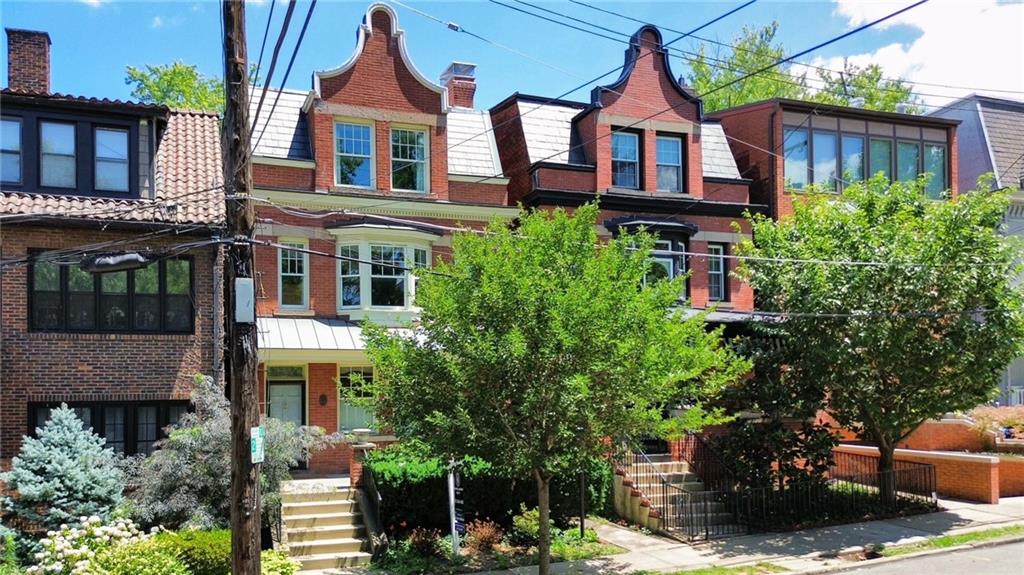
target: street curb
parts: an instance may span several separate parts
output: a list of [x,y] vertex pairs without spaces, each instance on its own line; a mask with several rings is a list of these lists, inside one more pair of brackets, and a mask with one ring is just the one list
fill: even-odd
[[802,571],[793,572],[799,575],[813,575],[842,572],[865,567],[888,564],[910,559],[955,552],[978,548],[992,547],[1020,542],[1024,542],[1024,534],[996,539],[966,544],[945,548],[923,550],[917,553],[910,553],[898,556],[850,562],[846,564],[837,565]]

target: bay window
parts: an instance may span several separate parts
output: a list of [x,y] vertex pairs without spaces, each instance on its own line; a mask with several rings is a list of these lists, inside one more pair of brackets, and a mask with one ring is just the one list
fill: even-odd
[[658,136],[656,141],[657,181],[657,191],[678,192],[683,192],[683,151],[682,138],[676,137]]
[[391,177],[391,187],[395,190],[424,192],[428,191],[427,182],[427,131],[418,129],[394,128],[391,131],[391,154],[392,158]]
[[136,270],[101,273],[90,273],[76,266],[63,266],[53,262],[40,261],[32,264],[30,274],[29,312],[31,329],[37,331],[146,332],[191,333],[193,329],[193,279],[191,259],[182,257],[164,260]]
[[337,272],[338,311],[350,315],[376,309],[384,310],[407,309],[414,306],[415,288],[415,269],[429,267],[430,253],[428,244],[410,243],[382,239],[352,238],[339,243],[337,250],[338,259]]
[[639,188],[639,146],[638,135],[633,133],[613,132],[611,137],[612,157],[612,185],[616,187],[631,188]]

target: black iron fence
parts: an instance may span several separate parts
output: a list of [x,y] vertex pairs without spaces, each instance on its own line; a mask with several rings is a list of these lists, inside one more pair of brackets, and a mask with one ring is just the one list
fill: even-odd
[[[738,484],[704,438],[692,436],[683,440],[678,456],[687,462],[688,472],[680,472],[674,467],[656,465],[644,452],[633,453],[622,462],[629,466],[630,479],[661,517],[661,530],[683,540],[705,539],[763,531],[783,531],[818,525],[864,520],[885,516],[923,512],[937,508],[935,468],[931,465],[913,462],[897,462],[894,471],[877,472],[877,457],[839,452],[835,452],[834,463],[822,477],[767,487],[747,487]],[[664,468],[676,470],[668,473],[662,472]]]

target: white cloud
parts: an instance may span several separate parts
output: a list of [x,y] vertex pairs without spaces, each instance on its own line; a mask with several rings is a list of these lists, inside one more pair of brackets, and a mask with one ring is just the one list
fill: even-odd
[[79,0],[79,2],[87,5],[94,8],[97,8],[110,0]]
[[153,17],[151,23],[151,28],[158,29],[164,27],[164,19],[159,15]]
[[[989,93],[995,96],[1024,100],[1024,95],[995,91],[1000,90],[1024,91],[1024,36],[1020,33],[1024,22],[1024,4],[1001,3],[994,0],[932,0],[874,27],[880,29],[905,26],[913,29],[914,38],[904,43],[892,43],[867,53],[848,55],[850,62],[858,66],[879,63],[888,77],[900,77],[917,84],[917,91],[940,96],[921,95],[928,105],[942,105],[971,92]],[[869,22],[910,4],[907,0],[836,0],[835,14],[846,19],[851,28]],[[836,69],[842,68],[842,58],[817,59],[814,64]],[[918,83],[963,86],[967,88],[949,88]]]

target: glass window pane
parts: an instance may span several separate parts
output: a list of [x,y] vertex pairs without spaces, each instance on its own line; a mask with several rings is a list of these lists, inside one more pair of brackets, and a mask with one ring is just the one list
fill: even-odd
[[405,306],[406,263],[405,256],[405,248],[398,246],[371,246],[371,306],[393,306],[398,307]]
[[103,435],[106,439],[106,444],[116,452],[121,453],[125,453],[125,407],[118,407],[108,406],[103,409],[104,415],[104,431]]
[[657,190],[661,191],[682,192],[682,142],[680,138],[672,137],[658,137],[656,141],[657,171]]
[[924,168],[925,172],[930,173],[931,176],[926,186],[926,191],[929,197],[936,199],[941,199],[948,186],[946,174],[946,149],[944,145],[926,144],[925,147]]
[[68,329],[95,329],[96,325],[95,310],[95,281],[93,275],[75,266],[68,266]]
[[822,191],[834,191],[836,187],[837,163],[837,147],[836,134],[829,132],[813,131],[814,176],[813,180]]
[[129,164],[126,162],[119,162],[103,160],[96,160],[95,173],[96,188],[100,190],[125,192],[129,190]]
[[854,182],[864,179],[864,137],[856,136],[843,135],[842,140],[842,152],[843,156],[842,169],[842,179],[846,182]]
[[672,137],[657,137],[657,164],[681,165],[681,139]]
[[622,133],[612,133],[612,160],[638,161],[638,138],[636,134]]
[[33,263],[32,273],[33,285],[31,316],[33,329],[55,329],[61,327],[63,318],[63,309],[60,285],[60,269],[57,264],[46,262]]
[[708,260],[709,282],[708,288],[709,292],[709,300],[714,301],[722,301],[726,299],[725,288],[725,276],[726,264],[723,256],[725,252],[724,248],[719,245],[708,245],[708,252],[709,253]]
[[612,133],[612,185],[618,187],[639,188],[639,181],[638,138],[636,134],[622,133]]
[[17,120],[4,118],[0,124],[2,128],[0,135],[0,172],[0,181],[7,182],[21,182],[21,122]]
[[897,148],[897,179],[900,181],[912,181],[916,179],[918,175],[918,169],[920,158],[920,147],[918,143],[904,142],[899,142]]
[[360,283],[360,265],[358,261],[359,255],[359,249],[358,245],[345,245],[339,247],[338,251],[340,256],[354,258],[351,260],[339,260],[339,271],[341,298],[341,305],[344,307],[356,307],[361,304]]
[[803,129],[788,129],[784,129],[784,175],[786,189],[804,189],[809,182],[808,171],[808,140],[807,131]]
[[165,302],[165,330],[177,332],[191,332],[193,311],[190,296],[168,295]]
[[71,188],[76,186],[75,128],[72,124],[45,122],[40,122],[40,148],[41,154],[40,179],[42,186]]
[[426,191],[426,132],[417,130],[399,129],[392,129],[391,134],[392,172],[392,187],[399,190]]
[[123,330],[128,328],[128,306],[129,300],[127,286],[127,271],[121,272],[107,273],[100,275],[101,292],[100,303],[100,328],[106,330]]
[[38,262],[33,264],[33,289],[36,291],[60,291],[60,269],[58,264],[51,262]]
[[269,381],[305,381],[305,375],[304,367],[299,365],[297,366],[268,366],[266,370],[266,376]]
[[88,429],[92,429],[92,409],[89,407],[72,407],[72,409],[83,425],[83,428]]
[[149,455],[153,449],[153,445],[157,438],[158,429],[157,416],[157,410],[156,406],[139,406],[136,410],[136,453]]
[[21,149],[21,122],[16,119],[3,118],[0,124],[0,150],[19,152]]
[[187,259],[170,259],[165,261],[166,271],[166,290],[168,294],[185,295],[191,294],[191,260]]
[[4,152],[0,156],[0,179],[4,182],[21,182],[21,157],[20,153]]
[[159,300],[159,270],[157,265],[151,265],[134,271],[133,322],[134,328],[140,330],[158,330],[160,317]]
[[340,123],[335,125],[336,156],[335,161],[335,180],[338,185],[347,185],[370,186],[372,181],[371,166],[372,144],[370,126],[365,125]]
[[869,176],[873,176],[880,172],[884,174],[886,178],[891,180],[892,176],[892,140],[872,139],[870,143],[870,172]]
[[373,379],[373,368],[365,368],[341,368],[339,372],[340,393],[339,408],[339,426],[342,431],[350,432],[355,429],[364,428],[376,430],[376,422],[373,413],[368,409],[352,405],[345,397],[349,390],[356,386],[353,381],[353,374],[359,374],[363,382],[370,383]]
[[[169,426],[177,424],[181,418],[188,410],[188,406],[184,404],[172,404],[167,407],[167,425]],[[163,435],[162,430],[160,435]]]
[[95,133],[95,143],[96,147],[95,152],[97,158],[125,161],[125,163],[128,159],[128,132],[125,130],[101,129],[97,129]]
[[659,191],[681,192],[681,179],[682,181],[681,167],[665,166],[659,165],[657,168],[657,187]]

